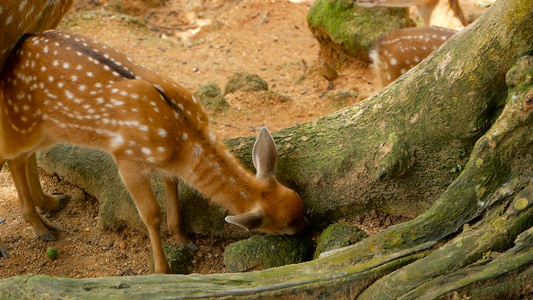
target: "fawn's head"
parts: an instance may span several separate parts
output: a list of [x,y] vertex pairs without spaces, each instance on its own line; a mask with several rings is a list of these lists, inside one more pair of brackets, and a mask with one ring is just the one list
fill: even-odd
[[304,215],[304,206],[303,202],[296,192],[284,186],[277,181],[275,177],[276,164],[278,155],[275,143],[267,128],[263,126],[253,147],[253,162],[257,171],[256,177],[261,183],[261,192],[258,199],[254,199],[257,203],[254,209],[245,213],[233,216],[226,217],[227,222],[240,226],[248,230],[254,229],[271,234],[286,234],[290,235],[302,231],[306,226],[306,221]]

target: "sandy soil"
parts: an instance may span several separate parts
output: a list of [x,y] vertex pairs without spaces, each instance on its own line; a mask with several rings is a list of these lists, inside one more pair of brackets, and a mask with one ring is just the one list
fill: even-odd
[[[306,16],[310,2],[293,3],[286,0],[202,1],[168,0],[122,0],[123,6],[117,6],[115,1],[94,0],[84,1],[78,0],[71,14],[62,27],[70,31],[87,35],[127,53],[136,60],[172,78],[191,90],[195,90],[203,84],[211,81],[223,88],[234,72],[249,72],[257,74],[267,81],[271,90],[290,97],[289,101],[280,101],[260,94],[240,93],[225,96],[231,108],[224,112],[211,112],[211,123],[220,136],[226,138],[240,136],[254,135],[260,126],[266,125],[273,131],[312,120],[359,101],[374,91],[374,77],[368,66],[362,63],[353,63],[343,67],[338,78],[331,84],[320,75],[319,46],[307,27]],[[58,241],[46,242],[38,239],[20,215],[17,197],[9,172],[5,170],[0,175],[0,236],[10,251],[10,259],[0,258],[0,278],[30,273],[75,278],[148,274],[151,252],[147,237],[142,233],[127,229],[120,232],[103,231],[97,228],[98,200],[52,175],[41,174],[45,191],[71,194],[73,198],[64,210],[56,213],[45,212],[46,216],[63,229]],[[193,238],[200,247],[194,259],[194,273],[226,272],[222,257],[224,246],[233,241],[197,236]],[[355,221],[368,233],[372,234],[404,219],[373,212]],[[148,23],[148,30],[133,19],[102,13],[107,11],[120,12],[132,15]],[[475,14],[483,10],[475,1],[467,0],[464,8]],[[57,260],[51,260],[46,257],[47,247],[55,247],[60,255]],[[356,96],[343,99],[331,96],[340,91],[349,92]],[[165,237],[165,243],[174,243],[169,237]],[[95,10],[100,13],[86,13]]]

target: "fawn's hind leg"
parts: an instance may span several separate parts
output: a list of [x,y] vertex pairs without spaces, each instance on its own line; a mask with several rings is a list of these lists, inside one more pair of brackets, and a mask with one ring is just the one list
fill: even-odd
[[43,192],[39,178],[37,167],[36,154],[34,153],[28,158],[27,163],[26,172],[29,186],[34,204],[38,207],[43,207],[48,210],[53,211],[58,211],[64,208],[70,199],[70,196],[66,195],[51,195]]
[[19,198],[21,205],[23,218],[32,226],[38,236],[43,239],[49,241],[56,240],[56,237],[48,230],[50,229],[59,231],[61,229],[39,214],[36,209],[33,201],[30,187],[28,183],[27,168],[27,160],[30,155],[21,155],[21,156],[8,160],[9,168],[11,172]]

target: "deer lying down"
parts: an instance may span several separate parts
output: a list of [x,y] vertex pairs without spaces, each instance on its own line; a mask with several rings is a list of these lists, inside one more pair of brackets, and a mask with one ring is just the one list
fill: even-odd
[[437,27],[431,27],[409,28],[400,29],[393,31],[378,42],[376,46],[370,53],[370,58],[372,59],[374,72],[376,76],[379,88],[383,88],[417,65],[447,41],[450,37],[454,35],[457,31],[445,28]]
[[234,215],[226,217],[226,221],[250,230],[254,229],[273,234],[295,234],[305,226],[303,202],[294,191],[280,184],[275,177],[277,151],[273,139],[266,128],[262,128],[253,149],[253,161],[257,171],[256,177],[246,171],[210,128],[205,110],[190,93],[180,85],[136,63],[116,50],[83,37],[58,31],[49,31],[27,37],[11,57],[0,80],[0,91],[5,95],[0,107],[2,132],[0,142],[3,158],[8,159],[20,198],[24,204],[24,215],[40,235],[46,234],[48,225],[36,215],[25,171],[28,158],[36,151],[59,142],[104,150],[115,158],[123,182],[129,191],[148,230],[157,273],[169,273],[169,266],[163,253],[160,232],[161,212],[150,185],[150,173],[157,171],[163,176],[167,194],[168,228],[180,245],[187,245],[190,241],[181,230],[180,223],[176,177],[180,178],[215,202],[229,210]]

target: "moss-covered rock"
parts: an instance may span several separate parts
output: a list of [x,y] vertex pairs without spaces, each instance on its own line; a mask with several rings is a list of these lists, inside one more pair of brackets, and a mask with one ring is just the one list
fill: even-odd
[[255,74],[244,72],[238,72],[233,75],[226,85],[224,94],[228,94],[233,93],[239,90],[247,92],[262,91],[268,91],[268,86],[267,82],[257,75]]
[[368,9],[355,4],[350,0],[318,0],[310,9],[307,16],[307,20],[309,28],[320,43],[322,55],[331,56],[331,52],[342,52],[369,61],[368,52],[375,44],[377,40],[390,30],[405,27],[408,14],[406,9],[390,8],[383,8],[379,7]]
[[[163,250],[165,254],[166,259],[170,266],[172,274],[190,274],[192,269],[192,262],[194,257],[191,250],[185,247],[177,247],[170,245],[164,245]],[[153,273],[154,266],[153,255],[151,261],[150,268]]]
[[194,96],[203,104],[206,109],[213,111],[222,111],[228,109],[229,105],[224,96],[220,88],[217,84],[212,82],[208,82],[199,88],[194,92]]
[[242,272],[252,270],[260,270],[303,262],[308,256],[311,246],[311,242],[307,237],[301,236],[293,236],[289,237],[283,236],[252,236],[251,238],[233,243],[227,246],[224,252],[224,261],[229,271],[234,272]]
[[323,232],[318,240],[318,242],[313,259],[318,258],[321,253],[332,250],[352,245],[367,237],[367,234],[362,230],[356,226],[348,224],[343,222],[331,225]]

